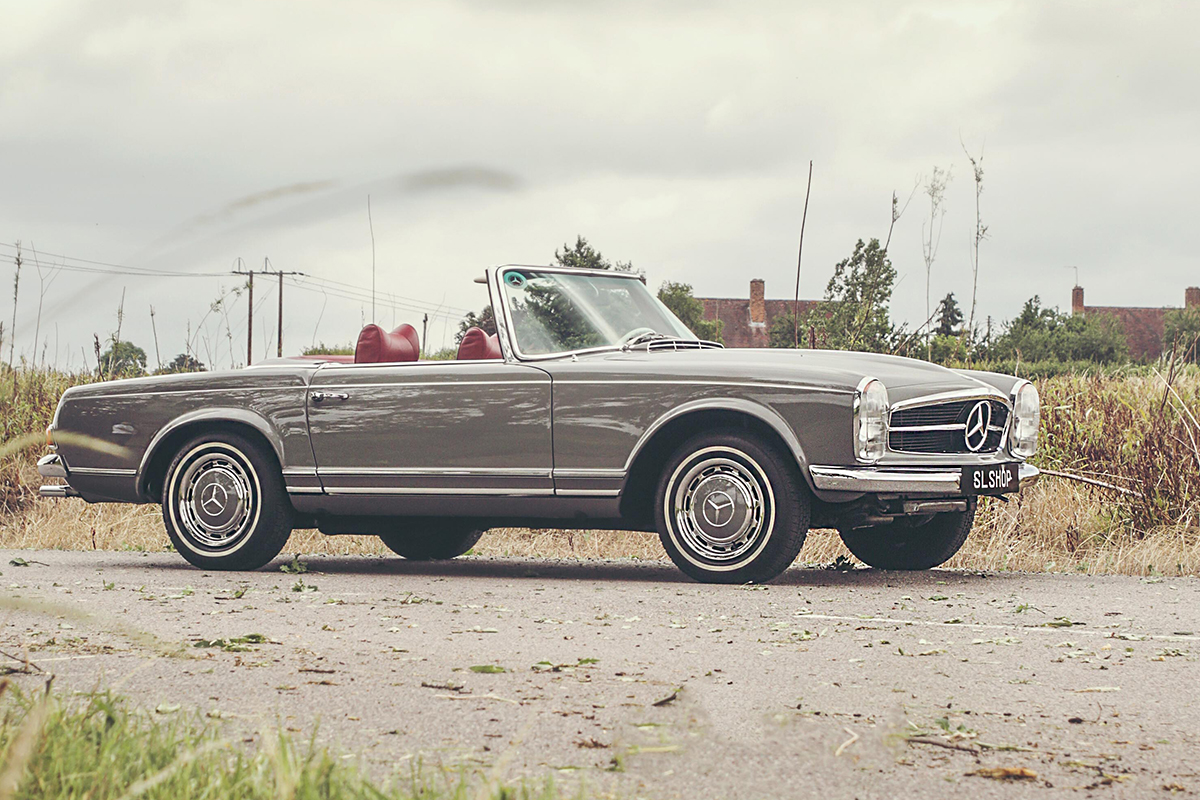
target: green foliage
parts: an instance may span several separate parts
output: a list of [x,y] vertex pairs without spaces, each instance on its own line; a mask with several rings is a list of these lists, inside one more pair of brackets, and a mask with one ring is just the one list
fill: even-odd
[[[805,330],[814,329],[817,348],[879,352],[889,352],[896,333],[889,319],[889,306],[897,273],[879,241],[873,238],[868,244],[859,239],[851,256],[838,263],[827,285],[823,301],[800,322],[801,346],[806,346]],[[769,342],[772,347],[794,347],[794,318],[786,314],[776,318],[769,332]]]
[[1070,315],[1059,312],[1057,308],[1043,308],[1037,295],[1025,302],[1020,315],[1006,325],[1004,332],[998,338],[987,356],[996,359],[1079,361],[1107,364],[1128,360],[1128,349],[1119,321],[1103,315]]
[[205,365],[194,357],[187,353],[179,353],[172,361],[155,371],[155,374],[170,374],[200,372],[206,371]]
[[935,319],[937,323],[935,330],[935,335],[948,337],[959,335],[964,317],[952,291],[940,301]]
[[658,292],[658,299],[665,305],[700,339],[722,342],[722,324],[720,320],[704,320],[704,306],[702,301],[694,297],[692,285],[685,283],[668,281],[663,283]]
[[1200,363],[1200,307],[1189,309],[1174,309],[1167,311],[1164,320],[1164,352],[1168,352],[1175,346],[1180,357],[1192,363]]
[[555,250],[555,263],[560,266],[569,268],[601,270],[612,270],[622,272],[633,272],[632,262],[611,262],[604,258],[600,252],[591,246],[583,236],[578,236],[575,245],[564,244],[562,250]]
[[141,348],[128,341],[121,340],[111,342],[110,347],[100,356],[99,367],[100,374],[106,378],[119,378],[138,377],[146,374],[147,357],[145,351]]
[[170,705],[160,705],[155,714],[138,711],[110,693],[96,693],[67,701],[26,697],[11,687],[0,705],[0,752],[16,756],[12,746],[27,721],[33,723],[44,714],[39,734],[35,729],[31,754],[15,774],[22,777],[15,796],[48,800],[85,797],[94,800],[137,797],[147,800],[188,800],[204,798],[323,800],[464,800],[475,797],[534,800],[560,797],[548,780],[538,789],[525,786],[485,786],[467,772],[422,775],[419,766],[380,785],[362,773],[359,766],[309,742],[299,744],[285,734],[264,732],[259,743],[249,746],[238,744],[245,733]]
[[307,356],[332,355],[353,355],[355,351],[354,346],[349,344],[328,346],[322,341],[318,345],[304,348],[302,354]]
[[464,319],[460,321],[455,339],[456,345],[461,343],[463,337],[470,328],[477,327],[489,335],[497,334],[497,329],[493,309],[490,304],[483,308],[479,314],[468,312]]

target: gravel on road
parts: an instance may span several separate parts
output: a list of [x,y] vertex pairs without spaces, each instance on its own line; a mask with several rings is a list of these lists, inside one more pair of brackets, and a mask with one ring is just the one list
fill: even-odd
[[56,674],[56,686],[77,690],[111,687],[149,709],[193,708],[255,737],[275,725],[362,759],[374,772],[409,771],[414,764],[462,767],[511,782],[526,779],[623,797],[941,797],[968,792],[977,797],[1021,797],[1082,790],[1099,797],[1142,797],[1200,790],[1200,579],[938,571],[914,573],[794,568],[766,587],[691,584],[665,563],[468,558],[436,563],[365,557],[304,557],[302,573],[284,558],[255,573],[202,572],[169,553],[0,551],[0,649],[7,672],[21,669],[27,652],[34,674],[17,676],[34,686],[40,669]]

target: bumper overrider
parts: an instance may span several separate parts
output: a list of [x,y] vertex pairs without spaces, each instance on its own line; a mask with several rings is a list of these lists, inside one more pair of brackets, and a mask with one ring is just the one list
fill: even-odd
[[[55,453],[45,455],[39,459],[37,466],[39,474],[44,478],[65,480],[68,476],[66,465],[61,456]],[[75,497],[79,496],[77,491],[67,484],[42,485],[39,489],[39,495],[43,497],[56,498]]]
[[[810,470],[814,487],[818,490],[876,494],[959,496],[975,493],[962,486],[963,470],[959,467],[940,469],[925,469],[898,467],[854,466],[849,467],[831,466],[811,466]],[[1023,489],[1037,482],[1041,474],[1039,468],[1022,462],[1019,466],[1019,480],[1017,489]]]

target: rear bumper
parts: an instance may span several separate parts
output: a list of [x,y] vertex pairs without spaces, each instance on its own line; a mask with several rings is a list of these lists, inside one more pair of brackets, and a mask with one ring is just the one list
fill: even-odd
[[[37,465],[38,471],[43,478],[60,479],[66,479],[68,474],[65,463],[59,454],[51,453],[40,458]],[[80,494],[68,484],[55,484],[53,485],[44,485],[39,488],[39,495],[43,497],[54,498],[76,497]]]
[[[849,467],[811,466],[810,470],[814,486],[819,490],[828,491],[853,492],[864,494],[909,494],[953,496],[962,494],[960,469],[921,470],[896,467],[886,468],[862,466]],[[1023,462],[1019,468],[1019,487],[1023,489],[1037,482],[1041,474],[1039,469]]]

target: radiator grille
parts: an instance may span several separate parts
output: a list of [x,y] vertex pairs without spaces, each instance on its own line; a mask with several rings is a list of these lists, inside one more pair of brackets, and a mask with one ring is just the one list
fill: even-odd
[[[890,418],[889,446],[893,451],[919,453],[947,454],[970,453],[964,437],[967,418],[979,399],[967,399],[894,411]],[[977,453],[995,453],[1001,446],[1009,412],[1008,405],[999,400],[990,400],[991,422],[986,440]]]

